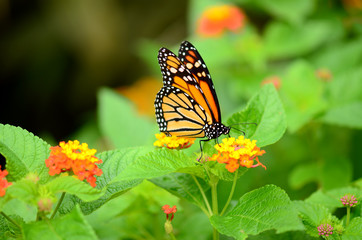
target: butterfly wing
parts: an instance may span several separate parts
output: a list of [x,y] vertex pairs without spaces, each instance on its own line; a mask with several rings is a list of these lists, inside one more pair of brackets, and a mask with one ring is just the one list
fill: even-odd
[[217,96],[214,87],[211,77],[206,65],[201,56],[197,50],[192,44],[185,40],[181,45],[179,51],[179,59],[184,65],[192,74],[194,79],[200,87],[211,109],[214,118],[214,122],[221,122],[220,108]]
[[155,102],[156,116],[160,131],[170,135],[180,136],[194,138],[200,138],[205,137],[204,127],[206,123],[207,119],[205,111],[191,96],[179,88],[172,86],[164,86],[157,94]]
[[165,48],[161,48],[159,52],[158,59],[159,63],[163,77],[163,86],[172,86],[181,90],[197,103],[204,112],[206,116],[206,123],[211,124],[215,122],[214,114],[208,100],[200,86],[197,80],[195,79],[193,74],[185,66],[175,54]]

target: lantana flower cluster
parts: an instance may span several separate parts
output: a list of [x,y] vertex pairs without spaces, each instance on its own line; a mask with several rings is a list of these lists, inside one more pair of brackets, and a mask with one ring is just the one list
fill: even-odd
[[[167,204],[162,207],[162,212],[163,210],[166,215],[166,219],[164,227],[167,234],[172,234],[173,232],[173,227],[171,221],[172,221],[174,217],[174,213],[176,213],[177,209],[178,208],[174,205],[175,206],[171,207]],[[170,214],[171,216],[171,217],[169,216]]]
[[354,195],[350,194],[347,194],[343,196],[340,200],[344,206],[349,207],[354,207],[358,204],[358,200],[357,199]]
[[[164,205],[162,208],[162,209],[166,215],[167,220],[168,220],[172,221],[174,217],[174,213],[176,213],[177,209],[178,208],[174,205],[175,206],[171,207],[168,205]],[[171,215],[170,220],[169,217],[170,213]]]
[[76,141],[60,142],[59,146],[52,147],[50,148],[51,152],[49,158],[45,160],[46,165],[49,169],[49,173],[51,176],[62,173],[67,172],[76,175],[79,180],[85,180],[90,183],[91,187],[96,187],[96,180],[95,176],[99,176],[103,173],[101,169],[96,165],[102,163],[102,160],[94,156],[97,150],[93,149],[89,149],[87,144],[85,143],[80,144],[79,140],[74,140]]
[[232,137],[230,138],[224,138],[220,144],[216,144],[215,147],[218,153],[213,155],[209,160],[213,161],[217,161],[220,163],[226,163],[226,169],[230,172],[235,172],[239,167],[243,167],[252,168],[259,166],[266,168],[263,164],[259,162],[258,156],[264,155],[265,151],[256,146],[256,140],[252,140],[242,137],[244,136],[240,136],[236,139]]
[[6,170],[1,170],[1,164],[0,166],[0,197],[3,197],[4,196],[6,192],[6,188],[10,186],[12,183],[7,181],[6,178],[5,178],[8,173],[8,171]]
[[200,35],[207,37],[214,37],[221,36],[225,30],[229,30],[235,32],[239,31],[245,24],[245,15],[238,7],[231,5],[220,5],[218,6],[214,6],[209,8],[204,11],[198,22],[198,26],[197,31]]
[[318,233],[320,236],[324,236],[327,237],[333,234],[333,228],[330,224],[326,223],[324,224],[322,224],[317,227],[318,231]]
[[165,147],[171,149],[184,149],[189,147],[194,143],[195,139],[189,138],[172,136],[168,136],[164,133],[159,133],[161,134],[155,134],[158,140],[154,142],[154,146],[159,147]]

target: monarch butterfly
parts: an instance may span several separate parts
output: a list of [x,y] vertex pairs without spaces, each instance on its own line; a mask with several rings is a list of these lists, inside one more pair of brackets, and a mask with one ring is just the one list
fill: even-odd
[[156,96],[155,105],[156,118],[160,131],[165,133],[169,136],[173,136],[195,138],[208,138],[200,141],[207,141],[213,139],[217,139],[220,135],[225,134],[229,135],[230,128],[222,124],[219,103],[210,74],[202,58],[197,50],[191,43],[184,41],[180,46],[178,57],[169,50],[165,48],[161,48],[158,53],[158,60],[163,77],[163,86]]

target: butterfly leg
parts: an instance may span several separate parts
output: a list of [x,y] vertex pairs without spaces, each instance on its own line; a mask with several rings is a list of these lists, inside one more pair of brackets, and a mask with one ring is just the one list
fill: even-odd
[[197,161],[199,161],[199,163],[202,158],[203,154],[202,143],[200,142],[206,142],[210,140],[211,139],[202,139],[204,140],[200,140],[199,143],[201,154],[201,156],[199,157]]

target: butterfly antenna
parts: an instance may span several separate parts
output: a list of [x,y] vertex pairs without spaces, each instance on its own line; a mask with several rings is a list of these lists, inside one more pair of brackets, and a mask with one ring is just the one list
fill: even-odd
[[233,124],[229,126],[231,128],[240,132],[245,136],[247,134],[245,132],[241,130],[234,127],[232,127],[232,126],[244,124],[255,124],[257,127],[257,123],[235,123],[237,124]]
[[229,126],[230,127],[237,125],[248,124],[255,124],[257,127],[257,123],[236,123]]

